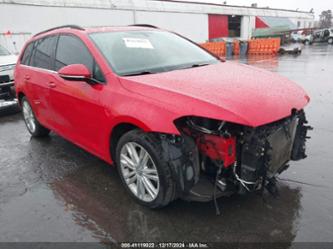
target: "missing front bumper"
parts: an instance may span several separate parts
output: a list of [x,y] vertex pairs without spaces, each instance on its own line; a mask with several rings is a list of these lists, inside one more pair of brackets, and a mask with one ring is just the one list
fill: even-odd
[[252,183],[245,186],[241,184],[240,192],[244,192],[245,188],[247,190],[253,191],[264,188],[268,182],[273,181],[276,176],[288,168],[288,164],[290,160],[297,160],[304,159],[306,156],[305,152],[306,148],[307,132],[313,128],[306,125],[307,123],[304,112],[300,111],[301,112],[295,112],[289,117],[278,122],[246,131],[243,142],[240,147],[240,152],[238,160],[240,165],[237,172],[240,176],[241,180]]
[[[270,124],[255,128],[229,124],[225,126],[227,130],[221,131],[221,136],[217,133],[210,135],[200,135],[199,130],[193,131],[185,128],[184,130],[188,136],[192,136],[194,141],[197,145],[199,154],[200,172],[200,176],[199,181],[194,184],[192,188],[183,195],[185,199],[200,201],[208,201],[214,199],[214,188],[215,190],[215,197],[219,197],[229,195],[236,192],[241,193],[263,190],[266,186],[267,190],[275,181],[275,177],[287,168],[290,160],[299,160],[306,157],[305,150],[305,145],[308,138],[307,133],[312,128],[308,125],[303,111],[294,111],[291,116],[279,121]],[[218,160],[209,149],[217,146],[216,153],[220,150],[226,149],[214,140],[202,139],[211,136],[224,140],[227,134],[236,141],[236,155],[234,163],[230,164],[223,161],[226,157],[220,156]],[[204,144],[208,141],[210,147]],[[208,149],[202,149],[204,145]],[[218,154],[223,155],[223,153]]]

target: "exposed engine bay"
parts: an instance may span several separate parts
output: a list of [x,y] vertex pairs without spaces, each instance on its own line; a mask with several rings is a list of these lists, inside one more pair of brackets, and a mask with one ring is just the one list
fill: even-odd
[[162,136],[162,144],[166,152],[165,158],[172,165],[174,178],[178,183],[179,197],[190,200],[203,201],[209,201],[218,197],[235,193],[243,194],[249,192],[262,191],[266,189],[273,194],[277,191],[275,186],[276,176],[288,168],[289,160],[300,160],[306,158],[305,150],[308,130],[312,130],[306,119],[303,111],[293,111],[289,117],[266,125],[254,128],[226,122],[196,117],[186,117],[175,121],[176,125],[181,132],[182,136]]

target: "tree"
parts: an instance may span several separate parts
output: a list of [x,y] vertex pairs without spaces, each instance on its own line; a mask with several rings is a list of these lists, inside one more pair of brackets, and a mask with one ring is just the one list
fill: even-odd
[[332,25],[332,11],[330,10],[325,10],[327,11],[322,11],[321,15],[320,16],[320,28],[330,28]]

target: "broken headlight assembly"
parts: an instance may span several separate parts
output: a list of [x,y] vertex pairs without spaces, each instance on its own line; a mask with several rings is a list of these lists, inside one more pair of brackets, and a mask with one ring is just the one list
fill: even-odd
[[212,119],[197,117],[185,117],[178,119],[175,123],[183,137],[191,138],[197,149],[197,156],[200,170],[198,180],[189,191],[185,198],[190,200],[203,201],[211,200],[224,195],[230,195],[234,193],[242,193],[258,191],[262,191],[266,188],[271,193],[275,193],[275,177],[287,168],[290,160],[299,160],[306,157],[305,150],[305,146],[308,130],[313,129],[307,123],[304,112],[302,111],[293,111],[290,116],[281,120],[265,125],[257,127],[250,127]]

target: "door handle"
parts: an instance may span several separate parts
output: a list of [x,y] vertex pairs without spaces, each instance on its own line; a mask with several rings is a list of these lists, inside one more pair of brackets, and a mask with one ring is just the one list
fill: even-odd
[[30,75],[25,75],[24,78],[26,80],[30,80],[31,76],[30,78]]
[[48,85],[50,88],[55,88],[56,86],[57,85],[53,82],[49,82]]

